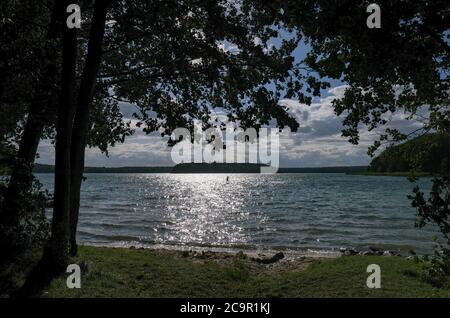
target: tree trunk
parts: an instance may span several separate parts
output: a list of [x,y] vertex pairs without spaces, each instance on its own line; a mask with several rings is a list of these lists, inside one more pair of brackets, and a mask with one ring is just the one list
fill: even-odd
[[[56,135],[55,166],[54,197],[54,204],[51,233],[51,237],[45,249],[43,257],[50,266],[52,271],[58,271],[63,269],[67,263],[68,256],[69,228],[70,198],[70,155],[71,141],[76,104],[74,98],[76,79],[76,66],[77,46],[76,29],[70,29],[64,26],[62,33],[62,60],[61,93],[57,112]],[[63,16],[67,16],[65,9],[73,1],[69,0],[65,0],[63,8],[64,12]]]
[[28,196],[32,185],[32,167],[42,133],[45,124],[44,111],[42,103],[36,102],[31,105],[27,120],[21,140],[17,156],[9,182],[8,188],[2,208],[1,219],[0,223],[4,226],[9,226],[18,222],[18,218],[20,210],[21,201]]
[[72,136],[71,155],[71,181],[70,204],[70,254],[74,256],[77,252],[76,235],[80,202],[80,190],[83,176],[85,151],[89,129],[89,113],[93,98],[97,75],[101,61],[102,51],[102,45],[105,29],[107,7],[110,1],[106,0],[101,1],[97,0],[95,4],[88,44],[88,49],[86,61],[81,79],[79,92],[77,102],[77,109],[74,122],[74,127]]

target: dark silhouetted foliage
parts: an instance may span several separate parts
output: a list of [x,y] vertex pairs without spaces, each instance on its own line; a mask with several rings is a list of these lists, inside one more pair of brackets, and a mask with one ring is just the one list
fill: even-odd
[[380,155],[373,159],[369,167],[369,171],[378,172],[405,172],[413,170],[420,172],[424,172],[438,174],[444,174],[449,173],[450,166],[448,164],[450,157],[450,135],[436,134],[427,134],[408,141],[404,143],[390,147],[383,151]]

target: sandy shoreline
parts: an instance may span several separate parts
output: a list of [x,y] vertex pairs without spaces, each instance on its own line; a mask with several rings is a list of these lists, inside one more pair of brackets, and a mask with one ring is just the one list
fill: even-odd
[[339,257],[343,254],[338,251],[302,249],[292,249],[286,248],[280,249],[268,248],[240,247],[241,246],[233,247],[204,246],[186,245],[160,244],[145,244],[137,242],[117,243],[92,243],[86,242],[81,245],[100,247],[131,249],[140,249],[164,252],[180,253],[182,255],[198,256],[205,255],[212,257],[216,256],[220,257],[226,255],[230,256],[243,255],[251,259],[267,259],[273,257],[279,253],[283,253],[283,260],[288,261],[307,258],[334,258]]

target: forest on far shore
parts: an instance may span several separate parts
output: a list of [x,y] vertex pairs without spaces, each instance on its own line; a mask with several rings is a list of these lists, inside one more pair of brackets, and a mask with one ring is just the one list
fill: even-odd
[[369,169],[370,172],[403,172],[413,170],[420,172],[443,174],[450,171],[450,135],[444,134],[433,133],[420,136],[399,145],[389,147],[378,156],[372,160]]

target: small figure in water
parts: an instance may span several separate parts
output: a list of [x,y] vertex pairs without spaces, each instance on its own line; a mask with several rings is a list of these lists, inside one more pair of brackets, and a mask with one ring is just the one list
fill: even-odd
[[229,176],[227,176],[226,179],[226,183],[230,182],[229,181]]

